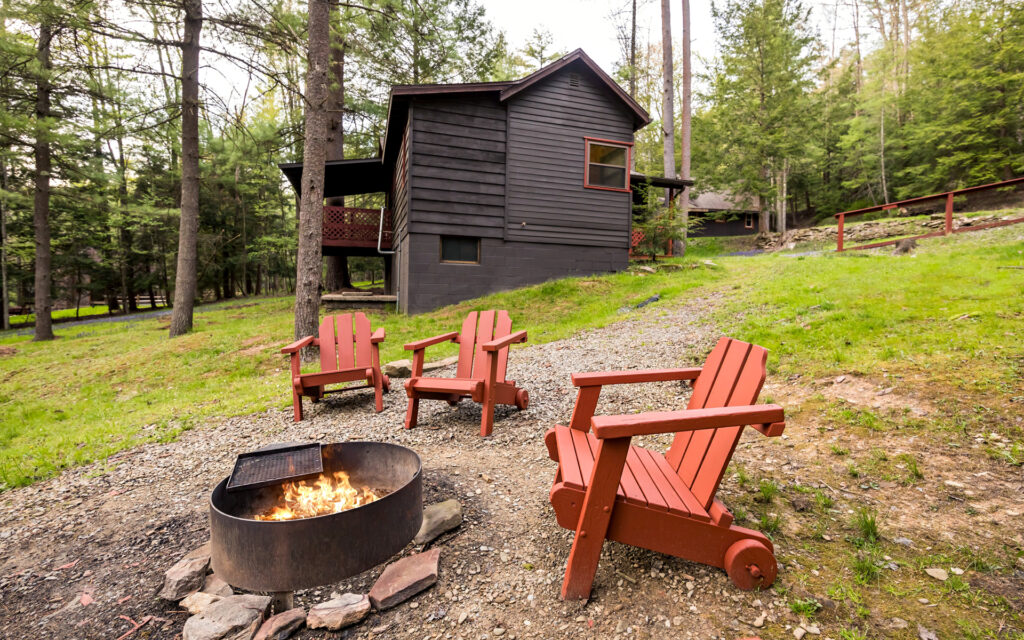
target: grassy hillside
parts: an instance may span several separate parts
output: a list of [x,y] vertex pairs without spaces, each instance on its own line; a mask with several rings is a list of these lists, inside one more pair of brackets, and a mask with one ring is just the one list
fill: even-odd
[[[625,317],[617,310],[660,293],[662,306],[699,293],[722,292],[726,303],[714,313],[723,331],[770,348],[772,370],[787,376],[828,376],[842,371],[890,377],[902,384],[932,385],[936,393],[989,397],[993,406],[1007,411],[1024,399],[1020,373],[1024,364],[1024,270],[1003,268],[1024,266],[1024,227],[1008,228],[925,242],[917,255],[896,257],[886,252],[794,257],[780,254],[752,257],[717,257],[711,266],[696,258],[673,262],[677,269],[562,280],[486,297],[417,316],[373,316],[373,324],[388,329],[382,360],[406,357],[401,344],[456,328],[468,309],[508,308],[518,327],[528,328],[532,343],[554,340]],[[0,335],[0,488],[23,485],[72,465],[99,459],[142,440],[167,438],[210,417],[244,414],[288,405],[287,361],[278,351],[292,336],[291,299],[276,298],[226,303],[196,315],[194,334],[168,341],[167,318],[55,328],[59,339],[49,343],[32,343],[27,336]],[[431,359],[455,353],[452,344],[431,348]]]

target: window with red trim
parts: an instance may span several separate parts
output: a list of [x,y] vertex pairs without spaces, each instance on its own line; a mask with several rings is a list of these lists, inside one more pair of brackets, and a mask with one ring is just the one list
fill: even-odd
[[606,189],[622,191],[629,191],[629,172],[631,157],[631,143],[585,138],[585,159],[584,186],[588,188]]

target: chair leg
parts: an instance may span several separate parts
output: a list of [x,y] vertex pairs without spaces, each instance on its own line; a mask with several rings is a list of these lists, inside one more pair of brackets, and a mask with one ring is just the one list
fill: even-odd
[[405,429],[410,429],[416,426],[418,415],[418,409],[419,399],[417,398],[410,397],[407,409],[407,412],[404,425]]
[[298,422],[303,419],[302,396],[294,386],[293,389],[293,401],[294,421]]
[[493,398],[487,398],[482,405],[481,436],[485,437],[491,435],[493,429],[495,405]]
[[383,385],[382,374],[378,371],[374,369],[373,376],[373,383],[375,394],[375,410],[378,414],[383,411]]

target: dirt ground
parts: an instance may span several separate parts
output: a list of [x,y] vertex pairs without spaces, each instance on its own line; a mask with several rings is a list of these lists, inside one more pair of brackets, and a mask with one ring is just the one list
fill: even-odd
[[[398,380],[381,415],[372,412],[372,395],[364,391],[338,395],[307,410],[307,421],[293,424],[290,410],[274,409],[216,422],[184,433],[174,442],[145,445],[38,484],[0,494],[0,638],[118,638],[149,617],[129,638],[178,638],[188,613],[156,597],[165,569],[208,538],[207,499],[212,486],[229,473],[236,455],[277,441],[385,440],[413,448],[423,459],[425,504],[456,497],[464,505],[464,525],[432,543],[441,549],[439,583],[414,599],[339,633],[302,629],[297,638],[739,638],[792,638],[800,625],[823,638],[918,638],[924,629],[942,637],[1023,637],[1024,571],[1013,565],[1023,548],[1022,470],[987,454],[1003,442],[998,434],[958,435],[928,431],[935,400],[901,392],[908,385],[841,375],[824,380],[769,378],[763,396],[788,408],[785,436],[772,440],[747,430],[719,495],[751,528],[776,519],[774,537],[781,566],[776,587],[763,593],[737,591],[723,572],[640,549],[606,542],[591,599],[586,604],[560,602],[558,594],[573,533],[559,528],[547,499],[556,464],[547,458],[542,434],[554,423],[567,421],[576,395],[568,375],[575,371],[699,364],[720,334],[703,314],[715,300],[698,300],[682,307],[649,309],[623,322],[552,343],[513,350],[508,375],[530,390],[532,404],[525,412],[500,407],[491,439],[478,436],[479,408],[467,402],[454,409],[442,402],[422,402],[418,429],[401,429],[406,400]],[[676,383],[606,389],[599,414],[683,407],[688,392]],[[852,568],[858,557],[851,515],[864,506],[876,511],[882,538],[878,549],[881,577],[859,586]],[[367,592],[383,566],[340,583],[295,594],[297,603],[308,608],[337,591]],[[876,432],[842,425],[861,413],[908,416],[910,428]],[[957,576],[941,583],[923,572],[938,566]],[[766,500],[758,484],[763,480],[776,484],[779,494]],[[285,362],[274,380],[287,393]],[[922,477],[906,481],[912,456]],[[668,437],[646,439],[647,446],[665,448]],[[814,600],[816,614],[791,604]]]

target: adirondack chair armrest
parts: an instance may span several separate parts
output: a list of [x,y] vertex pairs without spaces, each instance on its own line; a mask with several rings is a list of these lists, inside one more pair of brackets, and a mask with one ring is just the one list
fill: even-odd
[[384,341],[386,336],[385,328],[378,328],[372,335],[370,339],[371,343],[379,343]]
[[308,336],[296,341],[281,349],[281,353],[296,353],[303,348],[308,346],[317,342],[316,338],[312,336]]
[[459,335],[458,332],[449,332],[444,334],[410,343],[404,345],[404,350],[418,351],[434,345],[449,341],[453,341],[457,339]]
[[635,370],[630,370],[580,373],[572,374],[572,383],[578,387],[586,387],[654,382],[693,380],[698,377],[702,369],[697,367],[694,368]]
[[777,405],[754,405],[661,412],[650,412],[628,415],[600,416],[591,418],[591,427],[596,438],[607,439],[626,437],[749,425],[766,435],[779,435],[784,427],[784,412],[782,407]]
[[514,343],[522,343],[527,341],[527,330],[521,330],[504,337],[492,340],[481,345],[481,349],[488,352],[498,351]]

